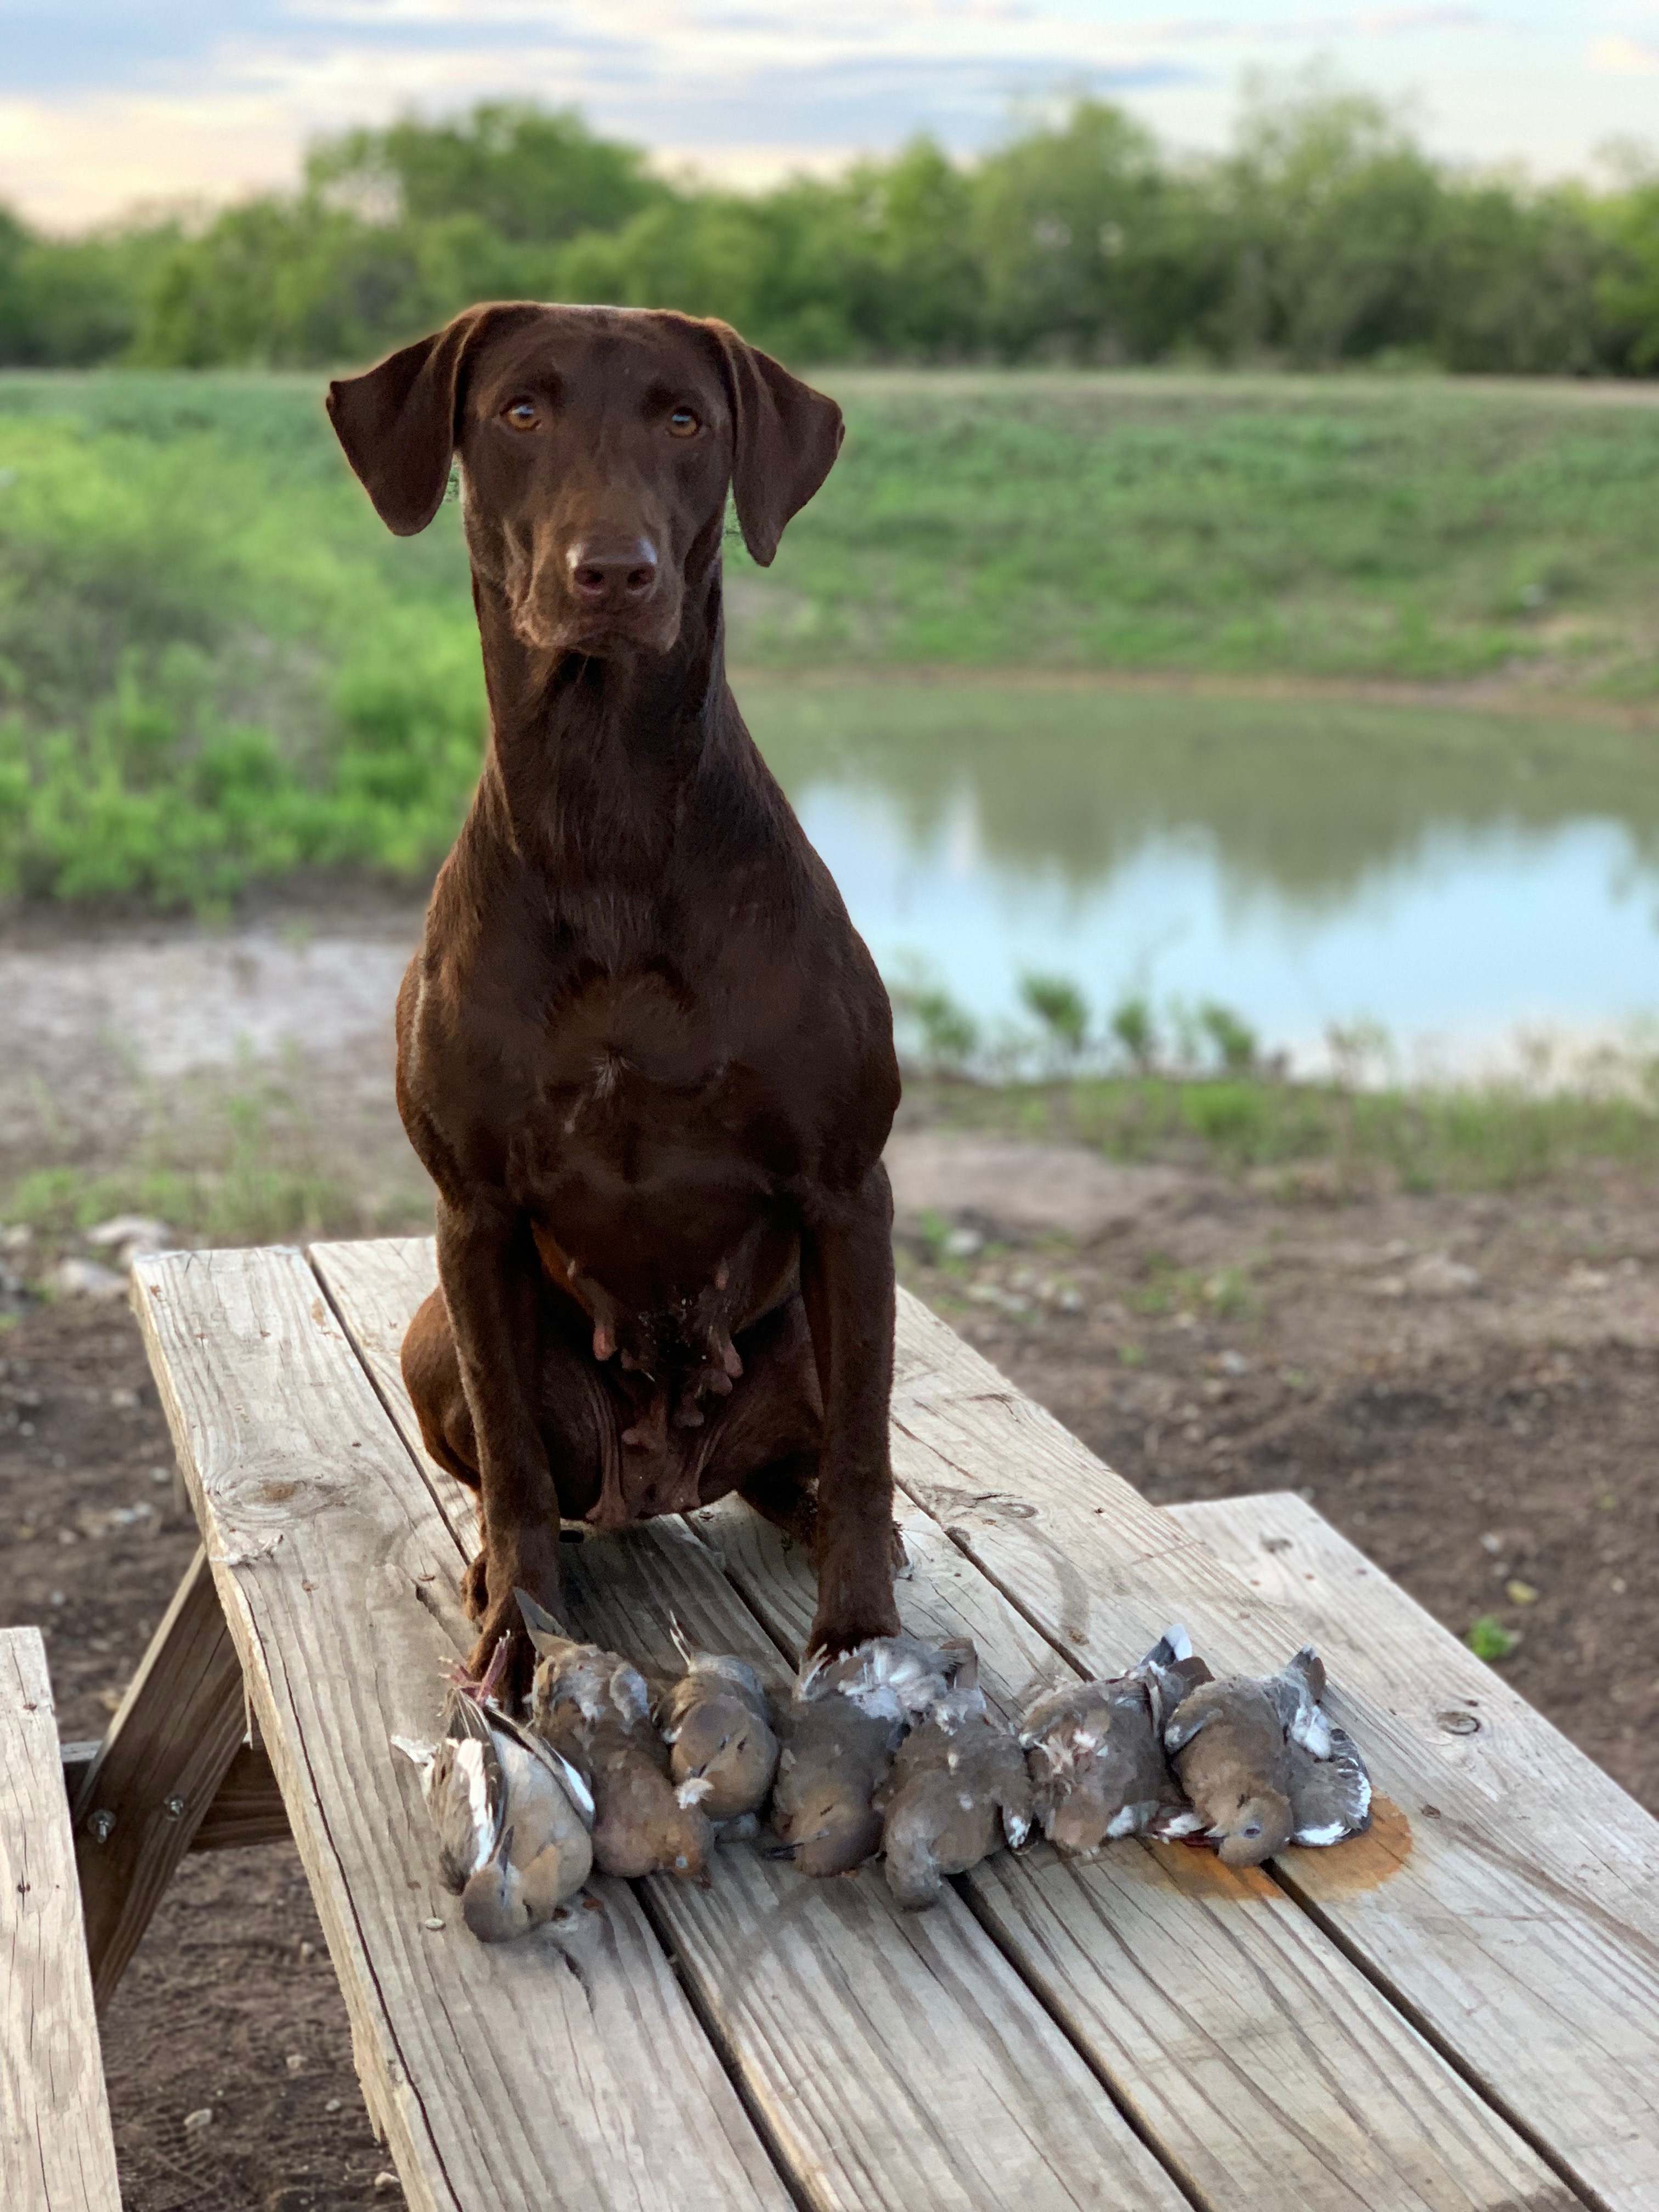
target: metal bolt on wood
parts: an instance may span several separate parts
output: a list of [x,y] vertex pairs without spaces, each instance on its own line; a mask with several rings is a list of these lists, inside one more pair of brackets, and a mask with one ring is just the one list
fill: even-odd
[[175,1793],[163,1801],[163,1811],[168,1818],[176,1820],[181,1817],[185,1808],[185,1798]]
[[107,1809],[99,1809],[90,1815],[88,1824],[88,1831],[94,1842],[101,1845],[107,1841],[116,1824],[116,1815]]

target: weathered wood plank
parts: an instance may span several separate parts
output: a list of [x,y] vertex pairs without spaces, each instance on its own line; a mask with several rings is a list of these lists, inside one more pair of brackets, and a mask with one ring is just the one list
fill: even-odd
[[[1608,1844],[1621,1834],[1638,1845],[1648,1832],[1648,1883],[1659,1889],[1659,1824],[1498,1674],[1474,1659],[1466,1646],[1296,1493],[1279,1492],[1166,1507],[1168,1516],[1275,1606],[1284,1607],[1320,1645],[1334,1647],[1340,1634],[1358,1638],[1408,1709],[1479,1723],[1458,1740],[1468,1747],[1466,1764],[1497,1801],[1522,1777],[1527,1795],[1544,1792],[1571,1802],[1583,1827],[1604,1830]],[[1310,1899],[1318,1901],[1335,1863],[1320,1853],[1301,1852],[1286,1860],[1285,1873]],[[1561,1838],[1567,1853],[1585,1849],[1582,1836]]]
[[83,1931],[71,1832],[43,1642],[35,1628],[0,1630],[0,2203],[7,2212],[121,2212],[116,2161]]
[[[921,2212],[921,2208],[1181,2206],[1182,2197],[1025,1985],[955,1896],[928,1916],[905,1916],[894,1906],[878,1870],[831,1883],[810,1883],[748,1844],[727,1844],[705,1891],[659,1877],[646,1886],[652,1913],[802,2197],[813,2206]],[[581,1632],[620,1647],[650,1670],[678,1671],[669,1626],[675,1617],[695,1642],[746,1656],[781,1691],[790,1672],[702,1544],[682,1523],[658,1522],[616,1539],[567,1545],[567,1613]],[[396,1358],[406,1323],[434,1279],[429,1241],[315,1247],[313,1261],[413,1454],[421,1448]],[[451,1515],[460,1558],[473,1540],[471,1495],[434,1468],[428,1480]]]
[[550,1935],[493,1949],[474,1942],[436,1881],[434,1854],[414,1770],[389,1747],[392,1734],[430,1731],[443,1671],[466,1636],[454,1602],[454,1548],[306,1263],[297,1252],[185,1254],[138,1263],[135,1299],[227,1617],[350,2012],[359,2074],[413,2205],[453,2212],[497,2212],[503,2207],[785,2212],[787,2195],[637,1904],[623,1885],[605,1885],[565,1949]]
[[191,1852],[227,1850],[292,1840],[292,1832],[268,1753],[261,1742],[240,1746],[191,1844]]
[[[1044,1844],[990,1860],[966,1879],[967,1894],[1007,1954],[1045,1997],[1198,2199],[1218,2212],[1344,2212],[1580,2203],[1271,1881],[1182,1847],[1118,1845],[1091,1867],[1067,1863]],[[990,1702],[1012,1719],[1036,1682],[1075,1679],[1073,1672],[925,1514],[905,1504],[899,1513],[912,1571],[899,1591],[906,1626],[932,1637],[972,1636]],[[692,1517],[774,1636],[797,1652],[810,1626],[816,1590],[809,1561],[740,1504],[730,1500]]]
[[[1373,1649],[1361,1619],[1332,1609],[1322,1638],[1336,1686],[1331,1702],[1367,1752],[1380,1792],[1394,1802],[1370,1838],[1334,1854],[1289,1852],[1280,1864],[1300,1896],[1548,2160],[1595,2204],[1650,2212],[1659,2192],[1659,1826],[1579,1755],[1547,1750],[1540,1723],[1455,1734],[1438,1717],[1492,1698],[1495,1678],[1459,1647],[1407,1669],[1396,1644]],[[1302,1629],[1165,1514],[1160,1514],[920,1305],[901,1298],[895,1462],[901,1484],[1044,1632],[1090,1673],[1118,1670],[1172,1619],[1183,1619],[1212,1665],[1259,1671],[1281,1664]]]
[[[292,1840],[285,1808],[264,1747],[258,1742],[240,1745],[212,1801],[189,1843],[191,1853]],[[61,1746],[65,1798],[73,1805],[88,1771],[103,1748],[100,1740],[70,1741]]]
[[204,1551],[198,1550],[149,1645],[74,1801],[73,1824],[94,1996],[100,2013],[106,2006],[168,1883],[188,1850],[246,1732],[241,1671]]

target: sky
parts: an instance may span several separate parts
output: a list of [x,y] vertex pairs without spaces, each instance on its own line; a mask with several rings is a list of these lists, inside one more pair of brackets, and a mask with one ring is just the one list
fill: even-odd
[[185,198],[220,202],[293,178],[308,138],[410,109],[441,113],[503,94],[580,108],[595,128],[651,148],[662,163],[750,184],[889,149],[924,129],[964,154],[995,141],[1024,109],[1077,88],[1119,100],[1176,145],[1196,150],[1224,144],[1247,72],[1285,75],[1323,63],[1344,82],[1404,104],[1425,140],[1443,155],[1481,166],[1521,164],[1540,175],[1588,172],[1607,142],[1637,138],[1659,151],[1659,0],[1436,0],[1355,6],[1316,0],[0,0],[0,197],[50,228],[73,229],[143,202]]

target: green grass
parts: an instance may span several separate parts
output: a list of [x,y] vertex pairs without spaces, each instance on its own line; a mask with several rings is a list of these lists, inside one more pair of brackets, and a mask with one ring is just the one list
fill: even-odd
[[[1007,667],[1042,681],[1064,670],[1443,679],[1520,665],[1569,689],[1650,699],[1658,691],[1659,407],[1570,387],[1479,387],[1429,380],[854,372],[825,379],[846,400],[851,429],[843,460],[764,575],[733,552],[732,658],[750,665]],[[343,468],[320,410],[321,378],[118,374],[0,378],[0,894],[222,907],[250,884],[323,868],[419,878],[446,848],[475,776],[483,728],[482,684],[455,509],[416,541],[391,539]],[[969,742],[1018,780],[1007,733],[1027,716],[1007,690],[951,732],[932,708],[936,744]],[[859,724],[865,695],[817,703],[818,744]],[[1186,708],[1188,734],[1217,724]]]
[[424,1231],[430,1226],[430,1192],[412,1157],[372,1163],[341,1146],[312,1112],[299,1072],[249,1066],[225,1079],[198,1079],[140,1094],[137,1135],[123,1153],[90,1164],[80,1158],[48,1159],[0,1188],[0,1224],[30,1230],[31,1243],[12,1264],[21,1272],[40,1276],[50,1259],[100,1222],[126,1213],[155,1218],[189,1241],[244,1245],[323,1235],[363,1235]]
[[749,651],[799,662],[843,653],[888,661],[1443,679],[1528,663],[1568,683],[1648,695],[1659,686],[1659,641],[1652,621],[1659,483],[1659,408],[1586,397],[1572,386],[1476,386],[1435,380],[1240,378],[1192,374],[850,373],[828,380],[848,407],[848,446],[823,494],[798,520],[777,569],[739,589]]
[[1233,1174],[1254,1171],[1285,1198],[1338,1199],[1373,1190],[1378,1181],[1410,1191],[1512,1189],[1597,1162],[1650,1172],[1659,1169],[1659,1069],[1632,1066],[1627,1096],[1534,1095],[1505,1087],[1449,1091],[1355,1088],[1335,1083],[1291,1083],[1264,1075],[1189,1078],[1177,1075],[1080,1078],[1065,1083],[985,1085],[934,1078],[906,1082],[912,1109],[952,1127],[1086,1146],[1113,1160],[1176,1164]]
[[1519,1633],[1510,1629],[1494,1614],[1483,1614],[1474,1620],[1465,1634],[1464,1642],[1477,1657],[1489,1663],[1499,1663],[1511,1656],[1521,1641]]

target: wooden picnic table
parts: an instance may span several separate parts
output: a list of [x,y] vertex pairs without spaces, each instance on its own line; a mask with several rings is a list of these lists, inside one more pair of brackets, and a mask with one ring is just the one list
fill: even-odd
[[[456,1577],[475,1540],[472,1497],[425,1457],[397,1366],[403,1330],[434,1278],[427,1240],[175,1255],[137,1262],[134,1293],[204,1547],[77,1796],[75,1820],[95,1987],[104,1997],[191,1840],[292,1829],[349,2007],[363,2091],[412,2204],[448,2212],[981,2212],[981,2208],[1204,2212],[1653,2212],[1659,2204],[1659,1825],[1294,1496],[1156,1510],[912,1298],[901,1297],[893,1441],[910,1577],[899,1588],[905,1625],[925,1635],[972,1634],[990,1699],[1012,1713],[1036,1682],[1120,1671],[1177,1619],[1217,1669],[1273,1670],[1310,1634],[1330,1665],[1333,1709],[1368,1753],[1379,1796],[1369,1837],[1243,1873],[1182,1847],[1121,1843],[1085,1867],[1038,1845],[993,1858],[918,1917],[894,1907],[878,1868],[815,1884],[746,1843],[721,1846],[708,1887],[597,1881],[568,1929],[489,1948],[473,1941],[443,1889],[415,1772],[389,1739],[434,1731],[445,1665],[470,1644]],[[702,1645],[741,1653],[786,1688],[812,1611],[811,1565],[737,1501],[601,1540],[567,1532],[568,1609],[576,1629],[671,1672],[671,1616]]]

